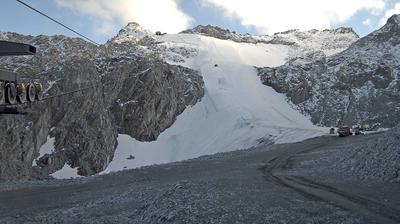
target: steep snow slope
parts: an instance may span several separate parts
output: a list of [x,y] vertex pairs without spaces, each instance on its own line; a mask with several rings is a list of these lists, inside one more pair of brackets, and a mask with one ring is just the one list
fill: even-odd
[[[203,155],[248,148],[263,143],[277,143],[294,142],[324,134],[323,129],[313,126],[309,120],[290,107],[283,95],[266,86],[261,83],[254,65],[275,67],[284,64],[289,52],[289,46],[274,44],[257,44],[239,43],[191,34],[179,34],[160,37],[164,47],[175,53],[177,48],[183,51],[191,50],[191,54],[179,63],[201,72],[205,83],[205,95],[201,102],[192,107],[186,109],[172,126],[161,134],[155,142],[139,142],[126,135],[119,135],[118,140],[119,144],[113,160],[104,172],[108,172],[158,163],[164,163],[188,159]],[[126,159],[132,154],[136,159]]]

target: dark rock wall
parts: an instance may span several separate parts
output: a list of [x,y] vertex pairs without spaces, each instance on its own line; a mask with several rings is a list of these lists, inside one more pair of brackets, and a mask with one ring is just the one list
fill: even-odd
[[[141,141],[151,141],[156,139],[161,132],[173,124],[177,116],[188,106],[197,103],[203,95],[203,81],[198,72],[182,67],[167,64],[156,57],[146,55],[134,45],[118,45],[108,44],[104,46],[96,47],[79,39],[60,36],[49,37],[45,36],[32,37],[9,33],[2,33],[2,39],[33,44],[39,49],[36,56],[12,57],[0,58],[0,67],[16,71],[28,80],[40,81],[47,90],[46,97],[70,91],[81,89],[85,90],[35,103],[30,106],[31,113],[25,116],[17,115],[0,115],[0,180],[9,180],[43,178],[60,169],[67,163],[73,168],[78,168],[78,174],[87,176],[95,174],[105,169],[112,160],[117,144],[117,134],[127,134]],[[39,155],[39,150],[49,137],[55,138],[55,151],[38,159],[35,166],[31,165]]]
[[338,54],[328,57],[318,52],[303,58],[294,59],[282,66],[275,68],[259,68],[259,76],[264,84],[272,87],[278,92],[286,94],[288,98],[302,113],[310,115],[313,123],[326,126],[336,126],[340,120],[353,124],[367,124],[384,127],[392,127],[397,124],[400,116],[400,87],[399,83],[400,65],[400,25],[398,15],[392,17],[384,27],[363,38],[356,42],[346,50]]

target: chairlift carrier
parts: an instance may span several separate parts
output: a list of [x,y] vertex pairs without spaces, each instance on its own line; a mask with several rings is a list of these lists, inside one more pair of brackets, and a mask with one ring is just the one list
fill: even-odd
[[[43,96],[43,88],[41,84],[32,82],[26,83],[21,82],[18,74],[10,71],[0,70],[0,114],[25,114],[26,112],[21,111],[18,105],[24,104],[29,102],[40,101]],[[36,53],[36,48],[32,45],[14,42],[6,41],[0,41],[0,56],[10,56],[33,55]]]

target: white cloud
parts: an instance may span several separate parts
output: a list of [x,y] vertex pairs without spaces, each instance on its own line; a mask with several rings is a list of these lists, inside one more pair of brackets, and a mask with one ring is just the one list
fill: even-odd
[[366,18],[363,22],[362,21],[363,25],[370,27],[372,27],[373,26],[372,21],[369,17],[367,20]]
[[175,33],[187,29],[191,22],[191,18],[179,9],[178,4],[178,0],[97,0],[56,0],[56,2],[59,6],[67,8],[80,15],[86,16],[92,21],[94,30],[98,35],[106,35],[115,30],[115,25],[119,29],[122,24],[126,24],[129,22],[136,22],[145,28],[154,31],[159,30],[165,32]]
[[384,16],[380,21],[379,25],[381,25],[381,26],[385,24],[386,24],[387,20],[393,15],[396,14],[400,14],[400,3],[398,3],[394,6],[395,7],[387,11],[386,12]]
[[364,10],[376,15],[383,11],[385,6],[385,0],[301,0],[248,0],[244,1],[236,0],[201,0],[204,7],[218,7],[223,10],[226,17],[239,19],[244,26],[256,26],[261,32],[272,33],[296,28],[304,30],[311,29],[321,29],[330,28],[332,24],[344,22],[349,19],[359,11]]

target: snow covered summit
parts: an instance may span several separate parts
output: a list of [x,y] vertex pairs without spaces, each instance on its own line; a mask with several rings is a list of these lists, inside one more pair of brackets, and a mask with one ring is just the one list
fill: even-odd
[[[104,172],[108,172],[154,164],[173,162],[210,154],[248,148],[261,144],[269,144],[301,141],[308,138],[321,135],[328,131],[323,128],[314,126],[309,119],[293,108],[286,100],[285,96],[276,92],[273,88],[265,86],[260,81],[255,66],[263,66],[276,67],[284,64],[293,57],[303,56],[309,52],[325,52],[330,55],[343,50],[359,37],[348,32],[335,32],[319,31],[314,33],[310,32],[302,38],[299,32],[291,32],[283,36],[287,38],[298,39],[297,44],[290,44],[267,42],[250,43],[233,41],[229,39],[221,39],[194,33],[169,34],[156,37],[157,46],[148,46],[154,51],[158,52],[168,63],[182,65],[198,71],[202,75],[205,85],[205,95],[199,103],[186,109],[177,119],[173,125],[159,136],[155,142],[140,142],[126,135],[119,135],[117,148],[114,159]],[[131,155],[135,155],[135,160],[127,160]],[[350,38],[331,38],[335,36],[340,37],[346,36]]]
[[135,22],[130,22],[124,28],[120,30],[117,36],[113,38],[112,39],[111,41],[116,43],[131,42],[137,42],[145,38],[148,38],[153,39],[154,34],[150,31],[145,29]]

